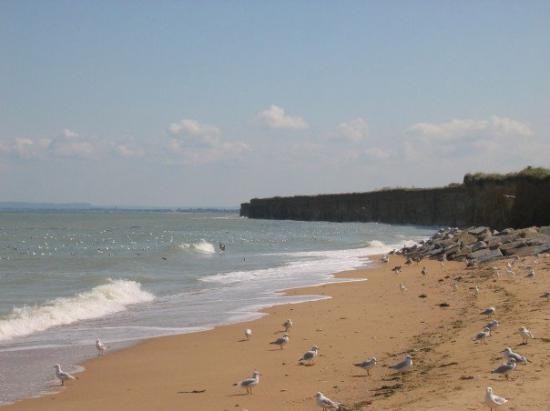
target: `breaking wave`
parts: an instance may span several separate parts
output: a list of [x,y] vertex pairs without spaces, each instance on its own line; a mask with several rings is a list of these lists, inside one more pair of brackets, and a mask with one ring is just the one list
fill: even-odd
[[56,326],[70,324],[78,321],[98,318],[126,310],[129,305],[151,301],[156,297],[143,289],[139,282],[128,280],[115,280],[109,279],[108,283],[97,286],[87,291],[82,292],[70,297],[60,297],[47,302],[41,305],[17,307],[9,314],[0,319],[0,341],[8,340],[15,337],[24,336]]
[[204,254],[212,254],[216,253],[215,246],[211,243],[203,239],[199,241],[194,243],[181,243],[178,247],[183,250],[188,250],[193,251]]

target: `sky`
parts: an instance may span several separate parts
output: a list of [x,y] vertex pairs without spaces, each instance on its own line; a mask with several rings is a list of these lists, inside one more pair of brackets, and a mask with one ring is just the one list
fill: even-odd
[[123,206],[233,207],[254,197],[366,191],[384,187],[429,187],[461,181],[466,172],[510,172],[528,165],[550,167],[550,4],[546,1],[299,1],[48,1],[5,0],[0,2],[0,201],[75,202]]

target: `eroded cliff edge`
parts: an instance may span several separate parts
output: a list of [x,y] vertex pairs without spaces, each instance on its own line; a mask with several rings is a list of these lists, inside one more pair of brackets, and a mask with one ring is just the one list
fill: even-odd
[[323,195],[263,198],[254,198],[248,203],[241,204],[240,215],[251,218],[305,220],[310,221],[346,221],[379,222],[397,224],[405,224],[467,227],[475,225],[482,225],[496,228],[537,226],[550,225],[550,169],[528,167],[522,171],[503,175],[497,174],[466,174],[462,184],[452,184],[447,187],[411,189],[387,189],[362,193],[328,194]]

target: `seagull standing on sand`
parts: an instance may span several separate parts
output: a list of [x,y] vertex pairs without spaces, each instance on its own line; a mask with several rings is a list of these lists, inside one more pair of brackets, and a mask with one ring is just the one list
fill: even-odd
[[495,394],[493,394],[493,390],[492,387],[487,387],[486,393],[485,400],[486,405],[489,407],[491,411],[494,409],[492,408],[497,408],[507,403],[508,401],[506,399]]
[[510,360],[512,359],[516,361],[518,363],[522,363],[526,364],[528,360],[527,359],[526,357],[512,351],[511,347],[507,347],[501,352],[506,360]]
[[388,367],[400,373],[404,373],[408,371],[412,368],[413,364],[412,358],[410,355],[406,355],[403,361],[400,362],[396,364],[390,366]]
[[492,335],[492,333],[500,324],[498,320],[491,320],[490,322],[486,324],[484,328],[488,328],[489,330],[489,335]]
[[402,283],[400,283],[400,288],[401,292],[403,292],[407,291],[407,290],[406,286]]
[[528,272],[526,276],[528,278],[533,278],[534,280],[536,273],[535,275],[535,270],[531,267],[529,267]]
[[318,346],[314,345],[310,350],[304,353],[304,354],[298,361],[302,364],[312,365],[314,362],[318,354],[318,350],[319,350]]
[[256,370],[257,371],[254,371],[251,378],[248,378],[241,381],[233,385],[235,385],[245,388],[247,394],[252,394],[253,387],[259,384],[260,380],[260,372]]
[[382,262],[385,263],[389,263],[389,257],[388,255],[384,255],[381,259]]
[[427,270],[425,266],[423,266],[421,272],[421,274],[425,276],[426,274],[427,276]]
[[479,296],[480,292],[480,290],[477,284],[476,284],[474,289],[474,293],[476,297]]
[[527,344],[529,338],[534,338],[534,337],[530,330],[528,329],[524,326],[521,326],[518,331],[522,337],[523,339],[523,344]]
[[338,410],[340,408],[340,404],[332,400],[325,396],[320,392],[317,392],[315,396],[316,402],[318,406],[322,408],[323,411],[330,410],[330,409],[334,410]]
[[484,309],[480,314],[483,315],[487,315],[488,317],[492,316],[495,312],[496,310],[495,308],[491,306]]
[[360,363],[358,363],[352,364],[355,366],[364,369],[367,373],[367,375],[370,375],[370,371],[369,370],[375,366],[377,362],[376,358],[374,356]]
[[402,268],[401,266],[396,266],[392,268],[392,271],[397,274],[401,272]]
[[292,329],[293,325],[293,321],[291,319],[287,319],[282,325],[284,328],[286,333],[287,332],[288,332],[291,327]]
[[248,340],[249,340],[252,334],[252,330],[248,328],[246,328],[244,334],[245,334],[245,338]]
[[485,327],[482,331],[476,334],[477,335],[472,338],[473,341],[480,341],[480,343],[488,344],[487,343],[487,339],[491,334],[490,335],[491,331],[488,327]]
[[279,345],[281,350],[284,348],[284,345],[288,344],[289,340],[289,338],[288,334],[284,334],[283,336],[278,338],[274,341],[269,344]]
[[509,379],[509,373],[511,373],[516,367],[516,362],[514,358],[509,358],[511,359],[508,359],[507,363],[501,365],[495,369],[490,372],[493,373],[503,375],[508,379]]
[[102,356],[107,349],[107,346],[98,338],[96,340],[96,348],[98,352],[98,356]]
[[541,296],[541,298],[545,298],[550,301],[550,291],[545,291]]
[[56,371],[55,373],[57,378],[61,381],[61,385],[64,385],[64,382],[68,380],[75,380],[76,378],[72,375],[62,370],[60,364],[56,364],[54,367]]

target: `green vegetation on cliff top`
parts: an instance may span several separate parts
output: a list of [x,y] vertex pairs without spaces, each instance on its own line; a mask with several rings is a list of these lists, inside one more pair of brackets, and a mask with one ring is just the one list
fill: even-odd
[[533,167],[529,166],[520,171],[505,174],[493,173],[469,173],[464,176],[464,184],[472,184],[484,182],[503,182],[509,180],[519,179],[540,180],[550,179],[550,169],[541,167]]

